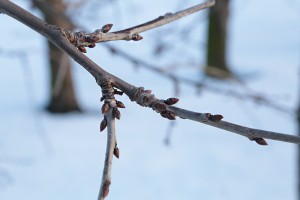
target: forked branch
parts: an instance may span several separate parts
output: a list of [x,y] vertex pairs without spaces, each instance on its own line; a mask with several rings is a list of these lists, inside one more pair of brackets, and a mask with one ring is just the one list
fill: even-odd
[[[101,40],[105,36],[80,43],[72,44],[68,34],[73,34],[70,32],[64,32],[62,28],[49,25],[23,9],[8,0],[0,0],[0,12],[9,15],[44,36],[54,44],[65,52],[90,73],[95,79],[97,83],[102,89],[104,104],[102,111],[104,115],[104,121],[102,121],[100,128],[102,132],[107,126],[108,134],[107,148],[102,180],[98,199],[104,199],[108,193],[111,180],[110,174],[113,154],[119,156],[118,150],[116,146],[116,140],[114,122],[115,124],[115,118],[120,119],[120,113],[116,107],[125,107],[114,99],[114,94],[119,94],[124,92],[131,100],[142,106],[151,108],[167,119],[174,120],[178,117],[196,121],[235,133],[239,134],[257,142],[258,144],[263,145],[267,144],[264,138],[300,144],[300,137],[278,133],[253,129],[230,123],[222,120],[223,116],[219,115],[213,115],[209,113],[199,113],[182,109],[173,106],[179,100],[175,98],[170,98],[166,100],[162,100],[155,97],[150,90],[146,90],[142,87],[136,87],[107,72],[79,51],[84,51],[84,46],[94,45],[95,42],[107,41],[119,39],[138,39],[138,33],[152,29],[165,24],[202,9],[213,5],[214,1],[210,0],[197,6],[172,14],[168,14],[155,20],[127,29],[113,33],[116,37],[112,39]],[[109,29],[110,25],[103,27],[99,33],[105,33]],[[91,36],[85,36],[86,39]],[[74,42],[78,42],[76,38]]]
[[108,33],[112,26],[112,24],[108,24],[104,25],[101,29],[98,29],[93,32],[88,34],[83,31],[78,32],[74,32],[70,30],[61,29],[62,33],[69,39],[69,41],[81,51],[86,53],[85,47],[91,48],[95,47],[96,43],[111,41],[120,40],[131,40],[138,41],[144,38],[139,34],[141,33],[167,24],[194,13],[212,6],[215,4],[215,0],[209,0],[184,10],[173,13],[168,13],[155,19],[139,25],[122,30]]

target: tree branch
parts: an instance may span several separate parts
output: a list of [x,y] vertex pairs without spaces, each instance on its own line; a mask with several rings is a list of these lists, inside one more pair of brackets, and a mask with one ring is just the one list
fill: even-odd
[[106,153],[104,167],[103,171],[102,180],[99,192],[98,199],[99,200],[104,200],[107,195],[108,195],[109,191],[109,187],[111,183],[111,179],[112,161],[115,147],[116,147],[115,125],[115,119],[113,115],[113,113],[114,107],[111,107],[106,117],[107,125],[107,140]]
[[[147,104],[140,100],[144,98],[149,100],[143,88],[138,88],[112,75],[104,70],[80,52],[72,45],[68,41],[61,33],[59,29],[46,23],[9,1],[5,0],[0,0],[0,12],[8,15],[12,17],[38,32],[47,38],[57,46],[67,53],[78,63],[82,66],[95,78],[100,87],[103,82],[110,81],[113,87],[118,88],[124,92],[132,101],[136,101],[139,105],[150,107],[156,111],[161,113],[162,111],[167,110],[172,112],[176,115],[183,118],[201,122],[205,122],[209,125],[246,136],[248,138],[252,139],[256,137],[263,137],[276,140],[300,144],[300,137],[290,135],[288,138],[286,134],[284,134],[264,131],[245,127],[229,123],[224,121],[220,122],[207,122],[207,117],[201,117],[195,118],[195,113],[191,111],[187,111],[179,108],[167,106],[165,109],[158,109],[152,106],[157,105],[163,105],[162,101],[154,97],[150,97],[152,104]],[[243,131],[249,132],[247,134]]]
[[[151,108],[163,117],[171,120],[175,120],[177,116],[184,119],[188,119],[196,121],[235,133],[239,134],[257,142],[258,144],[263,145],[267,144],[264,138],[300,144],[300,137],[278,133],[249,128],[227,122],[220,120],[224,117],[220,115],[213,115],[209,113],[199,113],[178,108],[173,106],[179,99],[174,98],[170,98],[166,100],[162,100],[158,99],[152,94],[150,90],[146,90],[142,87],[136,87],[109,73],[104,70],[78,50],[74,45],[70,43],[65,34],[61,31],[62,29],[46,23],[36,17],[8,0],[0,0],[0,12],[9,15],[42,35],[73,58],[78,63],[86,69],[95,79],[97,83],[102,89],[104,104],[102,108],[104,119],[101,123],[100,128],[101,131],[108,127],[108,135],[106,155],[102,181],[98,199],[104,199],[108,194],[111,181],[111,169],[113,153],[117,158],[119,155],[116,145],[115,128],[114,126],[115,122],[114,118],[120,119],[120,113],[116,107],[123,107],[125,106],[115,100],[114,95],[121,92],[115,90],[115,88],[119,89],[123,92],[133,101],[142,106]],[[187,10],[173,14],[166,15],[160,19],[169,19],[162,22],[158,19],[159,23],[154,20],[149,24],[129,28],[134,31],[126,34],[130,35],[157,27],[175,20],[188,14],[184,14]],[[208,1],[203,4],[203,8],[213,4],[214,1]],[[196,6],[186,13],[195,12],[201,7]],[[128,31],[126,28],[122,33]],[[107,30],[103,28],[102,32]]]
[[194,13],[209,7],[213,6],[216,2],[213,0],[208,0],[208,1],[178,12],[174,13],[168,13],[155,19],[139,25],[119,31],[108,33],[112,26],[112,24],[107,24],[100,29],[95,30],[93,33],[87,34],[82,31],[78,32],[74,32],[70,30],[65,29],[61,29],[62,33],[69,39],[69,41],[77,47],[81,47],[78,49],[85,53],[84,47],[88,47],[93,48],[96,43],[119,40],[132,40],[137,41],[142,39],[143,37],[138,34],[167,24]]

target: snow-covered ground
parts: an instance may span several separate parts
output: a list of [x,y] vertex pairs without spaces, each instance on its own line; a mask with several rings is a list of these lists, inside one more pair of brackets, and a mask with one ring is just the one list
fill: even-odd
[[[96,199],[101,178],[106,142],[106,133],[99,133],[99,125],[102,118],[100,111],[100,90],[91,76],[80,66],[74,65],[75,82],[80,103],[88,111],[84,114],[50,115],[42,110],[47,101],[48,87],[48,72],[46,64],[46,47],[43,38],[25,26],[4,15],[0,15],[1,37],[1,50],[27,50],[28,62],[13,56],[0,54],[0,187],[0,200],[28,199],[33,200]],[[122,119],[117,122],[117,133],[120,158],[113,161],[112,183],[108,199],[160,199],[187,199],[191,200],[206,199],[251,200],[249,199],[296,200],[296,145],[272,141],[268,141],[269,146],[260,146],[237,135],[190,121],[178,119],[172,132],[171,145],[166,147],[163,142],[169,125],[168,121],[149,109],[143,108],[129,101],[127,97],[123,96],[118,98],[126,105],[126,109],[122,111]],[[252,1],[233,0],[232,7],[229,40],[229,61],[233,70],[245,79],[247,86],[252,90],[271,95],[274,102],[278,102],[290,108],[296,108],[299,93],[300,39],[299,13],[300,0]],[[293,116],[247,101],[243,101],[203,90],[200,95],[196,95],[195,89],[182,84],[178,106],[202,112],[220,113],[224,116],[224,120],[256,128],[291,134],[297,134],[297,127]],[[98,19],[84,24],[85,27],[98,28],[106,23],[112,22],[115,30],[137,24],[178,8],[178,2],[168,0],[143,3],[136,0],[129,3],[120,1],[104,11],[108,14],[98,13]],[[89,51],[87,55],[108,71],[133,84],[150,89],[160,98],[167,98],[173,96],[173,86],[171,82],[146,70],[135,68],[123,59],[109,54],[106,49],[99,45],[94,49]],[[182,44],[178,41],[177,51],[181,54],[171,55],[165,54],[162,59],[150,56],[153,38],[157,37],[156,30],[143,34],[144,38],[141,42],[114,42],[113,44],[153,63],[160,66],[180,57],[188,59],[189,55],[198,53],[194,51],[180,51]],[[198,19],[203,20],[203,13],[180,20],[173,26],[179,28]],[[205,41],[205,23],[201,23],[195,34],[199,34],[196,40],[200,43]],[[214,85],[238,90],[240,85],[233,83],[212,83]],[[181,70],[184,75],[194,78],[200,76],[197,71]],[[162,32],[166,40],[173,37],[172,32],[163,32],[164,28],[159,28],[157,32]],[[196,4],[197,0],[183,1],[180,6],[186,7]],[[204,48],[199,48],[199,62],[203,63]],[[28,9],[30,5],[23,1],[13,1]],[[117,16],[121,16],[122,20],[118,24]],[[254,74],[254,78],[249,78],[250,74]]]

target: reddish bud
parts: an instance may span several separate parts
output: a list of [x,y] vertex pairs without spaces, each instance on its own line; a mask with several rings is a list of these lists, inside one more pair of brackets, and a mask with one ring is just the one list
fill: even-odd
[[105,198],[108,196],[109,192],[109,188],[104,188],[103,190],[102,197]]
[[120,151],[119,153],[119,148],[117,147],[115,147],[113,153],[115,156],[116,157],[119,159]]
[[103,34],[104,33],[110,32],[108,31],[112,28],[113,24],[107,24],[103,26],[101,30],[102,30]]
[[78,50],[84,53],[86,53],[87,52],[85,48],[86,47],[80,46],[76,47],[78,48]]
[[176,117],[175,113],[174,113],[170,111],[167,110],[163,111],[160,113],[162,117],[166,118],[170,120],[175,120],[176,118]]
[[94,43],[90,43],[92,44],[88,45],[89,48],[93,48],[97,45]]
[[105,197],[103,198],[107,197],[107,196],[109,192],[109,188],[111,183],[110,180],[106,180],[102,187],[102,197]]
[[132,40],[137,41],[141,40],[144,38],[141,36],[142,35],[136,34],[132,36]]
[[104,103],[102,107],[102,114],[106,114],[109,110],[110,107],[108,103]]
[[116,103],[117,107],[121,108],[125,108],[125,105],[120,101],[116,101]]
[[262,145],[268,145],[268,143],[262,138],[254,138],[254,140],[257,144]]
[[107,121],[105,117],[101,122],[100,127],[100,132],[102,132],[107,126]]
[[206,114],[206,115],[209,121],[216,122],[222,121],[220,120],[223,119],[223,116],[218,114],[217,115],[213,115],[209,113]]
[[113,112],[113,116],[119,120],[120,120],[121,114],[120,112],[116,107]]
[[150,90],[144,90],[145,93],[150,94],[153,92]]
[[169,98],[166,100],[164,100],[164,103],[168,105],[172,105],[177,103],[179,100],[178,98]]

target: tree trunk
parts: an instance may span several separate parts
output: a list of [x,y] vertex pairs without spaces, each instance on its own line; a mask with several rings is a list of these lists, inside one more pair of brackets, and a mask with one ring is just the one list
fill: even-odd
[[227,50],[226,52],[227,46],[227,26],[229,6],[229,0],[217,0],[215,5],[209,9],[209,17],[207,37],[207,64],[205,69],[205,73],[210,76],[218,78],[226,78],[231,76],[231,72],[228,67],[226,58]]
[[[71,62],[68,56],[50,42],[48,40],[48,45],[49,63],[51,79],[50,82],[50,97],[49,102],[47,106],[47,110],[54,113],[62,113],[74,111],[80,111],[80,108],[77,102],[74,90],[72,77]],[[74,27],[72,23],[69,19],[65,14],[66,6],[62,0],[47,0],[41,1],[37,0],[33,0],[34,5],[42,12],[44,16],[47,23],[55,25],[68,29],[73,29]]]

